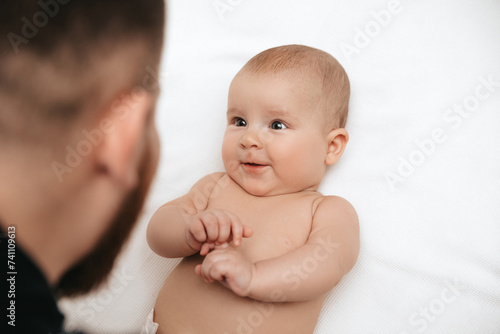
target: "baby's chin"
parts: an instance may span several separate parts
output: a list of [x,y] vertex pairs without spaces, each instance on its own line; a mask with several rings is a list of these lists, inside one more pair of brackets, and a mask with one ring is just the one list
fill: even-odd
[[308,191],[317,191],[317,187],[306,187],[308,188],[300,187],[293,188],[287,187],[281,187],[277,186],[273,187],[268,185],[260,186],[251,182],[240,182],[236,179],[232,178],[234,182],[240,186],[245,192],[253,196],[260,197],[269,197],[285,195],[303,192]]

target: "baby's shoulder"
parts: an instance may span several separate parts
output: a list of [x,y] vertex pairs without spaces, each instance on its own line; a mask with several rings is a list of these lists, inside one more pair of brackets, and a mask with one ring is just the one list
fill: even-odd
[[357,216],[355,209],[349,201],[339,196],[330,195],[326,196],[320,194],[314,199],[313,206],[313,215],[314,217],[317,213],[321,215],[329,214],[333,214],[337,216],[342,215]]

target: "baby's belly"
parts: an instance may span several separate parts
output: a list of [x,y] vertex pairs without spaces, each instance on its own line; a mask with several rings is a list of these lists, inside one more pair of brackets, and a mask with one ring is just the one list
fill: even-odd
[[167,278],[161,290],[155,305],[155,320],[159,325],[158,334],[296,334],[308,334],[313,332],[321,307],[324,298],[303,302],[266,303],[240,297],[218,283],[205,283],[203,279],[194,274],[194,267],[202,261],[202,257],[197,255],[184,259]]

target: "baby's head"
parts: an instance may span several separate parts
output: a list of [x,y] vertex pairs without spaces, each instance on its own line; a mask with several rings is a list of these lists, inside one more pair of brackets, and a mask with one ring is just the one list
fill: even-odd
[[238,74],[248,73],[272,76],[281,76],[302,86],[304,90],[300,97],[304,99],[312,99],[315,106],[309,111],[316,113],[327,131],[332,129],[345,127],[347,118],[350,93],[350,86],[348,76],[343,68],[336,59],[329,54],[321,50],[303,45],[286,45],[266,50],[256,55],[247,62]]
[[229,175],[249,193],[260,196],[283,194],[317,189],[328,165],[334,164],[341,157],[348,139],[348,134],[344,128],[347,116],[350,91],[348,78],[342,66],[330,55],[320,50],[300,45],[288,45],[269,49],[260,53],[248,61],[232,81],[229,91],[227,116],[228,124],[222,149],[224,164]]

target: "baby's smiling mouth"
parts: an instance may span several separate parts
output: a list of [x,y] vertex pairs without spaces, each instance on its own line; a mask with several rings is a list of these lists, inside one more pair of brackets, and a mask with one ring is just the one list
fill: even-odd
[[252,163],[246,162],[248,163],[244,163],[244,165],[253,166],[266,166],[262,164]]
[[251,162],[242,162],[242,165],[245,171],[251,173],[256,173],[262,171],[267,167],[270,165]]

